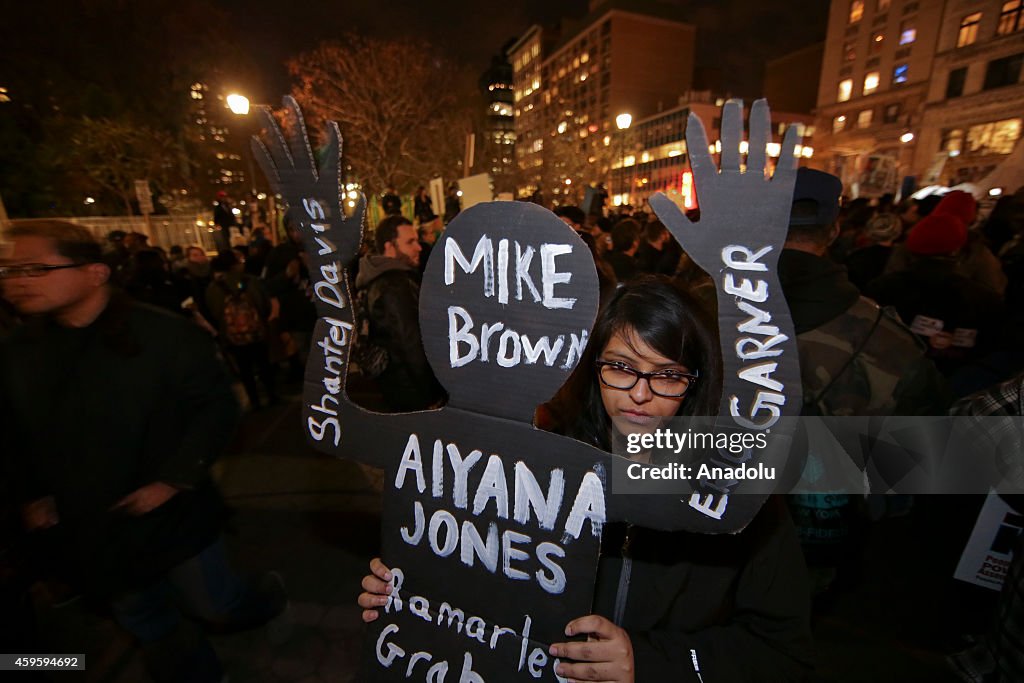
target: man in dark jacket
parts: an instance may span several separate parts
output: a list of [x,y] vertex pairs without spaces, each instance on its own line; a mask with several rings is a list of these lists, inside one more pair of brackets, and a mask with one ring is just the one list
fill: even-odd
[[169,596],[176,595],[188,611],[223,626],[252,625],[269,619],[285,606],[279,584],[274,597],[246,586],[227,567],[220,538],[221,502],[209,478],[208,467],[230,438],[238,408],[210,338],[184,318],[133,302],[109,287],[110,268],[102,262],[100,247],[87,230],[68,223],[48,221],[15,226],[9,231],[14,253],[0,268],[3,294],[29,322],[0,344],[0,412],[9,418],[1,435],[0,452],[29,532],[59,527],[70,541],[87,592],[110,603],[116,620],[140,640],[151,676],[157,681],[219,681],[224,675],[213,649],[183,619]]
[[664,224],[659,220],[654,220],[647,223],[643,229],[643,236],[636,255],[636,263],[639,270],[645,273],[671,276],[675,275],[682,254],[682,250],[678,243],[672,238]]
[[[779,275],[798,337],[804,414],[830,416],[943,415],[952,399],[942,378],[925,355],[925,348],[898,319],[861,295],[848,278],[846,269],[827,257],[829,246],[838,234],[837,217],[842,184],[836,176],[802,167],[798,172],[787,240],[779,260]],[[788,497],[819,596],[835,586],[833,578],[859,563],[857,544],[850,542],[856,520],[851,498],[841,491],[833,495],[813,494]]]
[[418,315],[420,280],[419,262],[421,253],[417,232],[409,220],[401,216],[389,216],[377,226],[375,237],[376,253],[362,258],[355,284],[357,290],[365,290],[365,303],[370,325],[370,339],[387,351],[388,363],[378,379],[386,403],[393,412],[405,412],[424,409],[441,404],[444,394],[429,365],[423,347]]

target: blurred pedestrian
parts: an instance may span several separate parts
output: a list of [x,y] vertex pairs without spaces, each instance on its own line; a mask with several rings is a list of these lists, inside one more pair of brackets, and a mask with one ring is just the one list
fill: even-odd
[[86,230],[67,222],[47,221],[12,227],[13,254],[0,270],[4,294],[30,322],[0,346],[0,414],[11,418],[0,433],[2,458],[6,459],[27,530],[64,528],[88,593],[109,603],[116,621],[141,642],[148,673],[156,682],[220,682],[225,674],[211,645],[178,609],[221,627],[245,627],[263,623],[283,609],[285,597],[280,582],[246,583],[228,568],[221,539],[222,503],[209,477],[209,465],[229,442],[238,408],[210,338],[182,318],[134,302],[109,287],[110,269],[102,260],[100,246]]

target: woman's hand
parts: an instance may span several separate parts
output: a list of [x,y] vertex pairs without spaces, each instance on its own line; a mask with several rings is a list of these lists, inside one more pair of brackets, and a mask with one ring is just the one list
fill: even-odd
[[377,619],[379,615],[378,609],[386,604],[392,589],[390,582],[392,578],[392,574],[379,558],[373,558],[370,563],[371,574],[364,577],[361,584],[364,592],[359,595],[357,602],[359,606],[363,608],[362,618],[365,623],[369,623]]
[[[634,683],[634,665],[632,644],[627,632],[604,617],[589,615],[572,621],[566,626],[565,633],[569,636],[585,633],[588,637],[586,642],[572,642],[551,644],[548,653],[563,660],[559,665],[556,673],[573,681],[602,681],[612,683]],[[565,662],[566,658],[574,662]]]

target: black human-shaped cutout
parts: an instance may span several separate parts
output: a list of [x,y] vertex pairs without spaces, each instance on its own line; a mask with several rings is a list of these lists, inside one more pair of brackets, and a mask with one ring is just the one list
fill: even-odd
[[[372,631],[375,681],[403,678],[408,666],[441,666],[441,662],[412,657],[396,642],[429,643],[435,651],[467,653],[460,666],[504,680],[561,636],[565,622],[589,612],[602,524],[609,520],[629,521],[649,528],[715,533],[739,531],[753,518],[766,496],[699,494],[686,498],[605,495],[612,455],[571,439],[537,430],[530,422],[535,406],[553,394],[577,360],[583,333],[590,331],[597,303],[597,280],[588,250],[569,228],[540,206],[509,202],[479,205],[459,214],[433,251],[421,290],[420,318],[428,357],[453,399],[445,409],[386,416],[361,409],[346,399],[345,384],[354,323],[344,268],[358,252],[366,207],[362,196],[347,220],[342,209],[340,130],[329,121],[323,164],[317,169],[298,105],[285,97],[285,137],[267,108],[261,109],[269,144],[254,138],[253,151],[273,187],[298,211],[319,315],[307,367],[303,416],[308,438],[318,450],[385,468],[382,556],[388,565],[403,569],[402,604],[396,599]],[[450,629],[452,610],[468,609],[490,629],[491,640],[477,638],[475,663],[467,649],[469,626]],[[515,634],[523,646],[495,648],[501,633]],[[782,367],[796,362],[792,341],[783,341]],[[667,221],[687,249],[695,249],[692,240]],[[785,193],[781,181],[759,195]],[[773,232],[770,245],[779,250],[782,240]],[[554,680],[548,664],[544,679]],[[487,343],[484,323],[492,332]]]

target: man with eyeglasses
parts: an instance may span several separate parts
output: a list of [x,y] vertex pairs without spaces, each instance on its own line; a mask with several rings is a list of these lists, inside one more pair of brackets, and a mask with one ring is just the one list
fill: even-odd
[[109,286],[110,269],[104,262],[100,245],[85,228],[59,221],[18,222],[7,232],[14,250],[0,265],[2,294],[26,320],[0,347],[0,460],[20,505],[26,530],[63,538],[85,592],[110,604],[117,622],[141,641],[149,673],[157,681],[220,681],[224,674],[212,647],[182,616],[169,596],[176,595],[189,612],[222,626],[241,627],[265,622],[284,608],[284,590],[266,577],[258,587],[241,582],[228,568],[220,539],[221,501],[208,475],[209,465],[229,441],[239,409],[210,337],[183,318],[134,302]]

